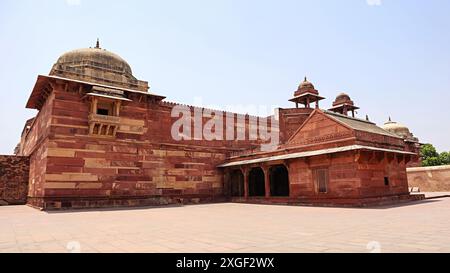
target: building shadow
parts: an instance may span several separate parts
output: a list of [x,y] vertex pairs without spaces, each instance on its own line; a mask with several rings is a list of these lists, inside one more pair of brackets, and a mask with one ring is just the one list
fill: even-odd
[[128,207],[124,207],[102,208],[93,208],[73,209],[51,210],[43,210],[44,213],[51,214],[67,214],[95,212],[105,212],[126,211],[138,211],[142,210],[163,209],[170,209],[184,207],[188,205],[178,204],[172,204],[174,205],[156,206],[148,206]]
[[380,210],[393,209],[395,208],[410,207],[416,206],[429,204],[436,203],[444,201],[438,198],[434,198],[432,199],[427,199],[420,201],[416,201],[401,203],[388,205],[384,205],[373,207],[368,207],[364,209]]
[[292,207],[334,209],[338,209],[371,210],[386,210],[405,207],[410,207],[423,205],[436,203],[441,202],[443,198],[434,198],[418,201],[405,202],[394,204],[362,207],[348,206],[343,205],[343,206],[336,205],[334,206],[314,205],[298,204],[270,204],[235,202],[208,203],[198,204],[175,204],[163,206],[152,206],[130,207],[99,208],[74,209],[56,210],[43,211],[44,213],[51,214],[71,214],[76,213],[99,212],[131,211],[149,210],[158,209],[172,209],[186,207],[201,206],[205,206],[223,204],[236,204],[248,206],[265,206]]

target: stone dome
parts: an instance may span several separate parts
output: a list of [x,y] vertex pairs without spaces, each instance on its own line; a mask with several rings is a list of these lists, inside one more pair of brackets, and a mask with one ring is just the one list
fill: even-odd
[[132,75],[132,71],[130,65],[122,58],[116,54],[100,48],[84,48],[70,51],[61,55],[55,65],[60,66],[64,66],[81,67],[87,65],[91,65],[95,66],[99,68],[106,69],[114,71],[121,73]]
[[300,83],[298,90],[309,89],[310,89],[314,90],[315,88],[313,84],[307,80],[306,76],[304,80],[301,84]]
[[405,140],[414,141],[418,141],[410,131],[408,127],[397,122],[392,121],[390,117],[389,120],[389,121],[385,123],[382,127],[383,129],[387,131],[395,134],[405,139]]
[[336,98],[336,100],[351,100],[349,95],[345,93],[340,93]]
[[333,106],[341,105],[343,104],[354,105],[354,103],[351,99],[349,95],[345,93],[342,93],[338,95],[333,103]]
[[308,81],[306,77],[305,77],[304,81],[300,84],[297,90],[294,94],[295,97],[308,93],[319,95],[319,94],[318,90],[316,90],[314,85],[310,82]]
[[55,76],[113,86],[125,88],[136,89],[140,91],[148,91],[148,83],[138,80],[133,76],[131,66],[122,58],[116,54],[101,48],[98,41],[96,47],[92,48],[77,49],[67,52],[60,56],[50,72],[50,75]]

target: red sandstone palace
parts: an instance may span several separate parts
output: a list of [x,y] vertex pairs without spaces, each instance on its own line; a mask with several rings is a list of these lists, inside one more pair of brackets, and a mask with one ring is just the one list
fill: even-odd
[[[44,209],[163,205],[181,203],[221,202],[225,201],[263,203],[365,206],[413,199],[409,194],[406,167],[418,163],[418,140],[404,127],[390,121],[382,129],[367,119],[356,119],[355,112],[358,108],[346,93],[339,95],[330,110],[320,110],[319,103],[323,98],[312,84],[305,79],[290,101],[294,103],[294,108],[277,110],[271,130],[279,135],[279,142],[275,149],[268,151],[259,149],[263,141],[249,138],[240,141],[218,140],[173,140],[171,128],[177,118],[170,114],[177,104],[165,102],[165,97],[149,92],[148,83],[135,78],[128,63],[117,55],[102,49],[98,43],[96,47],[67,52],[59,58],[48,76],[39,75],[26,107],[39,110],[36,117],[27,121],[16,154],[28,159],[29,169],[27,204]],[[234,124],[233,133],[251,127],[253,119],[247,115],[231,114],[233,120],[244,120],[244,129]],[[188,107],[193,112],[198,108]]]

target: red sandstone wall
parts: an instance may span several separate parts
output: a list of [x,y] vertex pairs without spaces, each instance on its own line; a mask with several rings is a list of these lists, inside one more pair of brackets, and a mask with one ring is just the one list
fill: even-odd
[[[289,165],[289,171],[291,187],[291,198],[298,198],[304,202],[318,203],[322,202],[327,203],[339,204],[354,203],[364,199],[404,195],[408,195],[408,183],[406,175],[406,169],[404,161],[394,158],[389,162],[387,158],[383,158],[384,154],[380,153],[377,158],[372,157],[373,153],[365,153],[360,157],[355,152],[346,152],[332,155],[317,156],[309,159],[303,159],[293,160]],[[319,193],[315,177],[315,169],[329,168],[329,181],[327,193]],[[389,177],[390,183],[388,187],[384,184],[384,177]]]
[[[396,195],[409,194],[408,185],[408,179],[406,173],[406,164],[404,158],[401,156],[386,155],[383,153],[371,153],[367,152],[363,153],[359,161],[357,174],[361,179],[361,195],[366,198],[373,197]],[[386,186],[384,180],[385,176],[389,178],[389,186]]]
[[[224,187],[222,170],[216,168],[230,152],[258,145],[257,141],[236,142],[232,141],[184,141],[178,142],[172,139],[171,127],[176,118],[171,117],[172,104],[164,103],[160,105],[148,101],[144,98],[132,97],[133,101],[124,103],[121,109],[121,124],[115,139],[110,138],[92,137],[88,135],[88,124],[89,104],[77,91],[79,86],[70,86],[66,89],[63,85],[56,85],[51,101],[42,108],[42,117],[38,117],[39,122],[43,122],[45,117],[49,117],[50,123],[48,137],[31,156],[31,166],[32,180],[30,186],[31,205],[45,208],[100,206],[165,204],[182,200],[192,202],[222,200]],[[249,127],[249,119],[245,125]]]
[[436,167],[413,168],[407,169],[407,173],[410,187],[418,187],[423,192],[450,192],[450,166],[440,166]]
[[[144,118],[148,123],[148,127],[149,129],[145,135],[145,139],[150,139],[154,142],[161,143],[171,143],[177,145],[183,145],[207,147],[219,148],[228,151],[226,152],[246,150],[253,148],[258,148],[263,142],[258,139],[258,135],[252,134],[250,136],[250,127],[257,128],[258,124],[256,117],[245,115],[233,114],[234,120],[234,139],[237,139],[238,131],[242,129],[245,131],[245,140],[234,141],[225,139],[225,134],[228,125],[225,121],[228,113],[222,113],[224,122],[223,125],[224,139],[222,140],[207,141],[194,139],[178,141],[172,139],[171,132],[172,125],[178,120],[178,117],[175,118],[171,117],[172,110],[177,104],[161,102],[160,104],[152,104],[148,105],[136,102],[130,102],[125,105],[123,109],[125,110],[124,117],[135,118],[134,113],[140,107],[144,107],[148,114]],[[195,125],[199,125],[192,122],[191,132],[193,138],[194,136]],[[203,126],[211,119],[205,116],[202,121]],[[193,117],[196,108],[190,106],[191,116]],[[237,123],[242,120],[245,122],[244,127],[240,127]],[[271,121],[269,117],[268,122],[268,126],[271,127]],[[274,124],[275,130],[278,130],[278,126],[275,126]]]
[[[361,181],[356,172],[357,164],[354,160],[353,152],[351,152],[313,157],[309,159],[300,159],[290,162],[289,167],[289,174],[291,186],[291,198],[314,199],[318,200],[325,199],[354,198],[358,198],[360,195]],[[319,193],[317,187],[315,180],[315,170],[321,168],[329,168],[329,181],[327,193]]]
[[23,136],[22,149],[23,155],[29,157],[30,161],[29,165],[30,165],[28,193],[28,199],[30,203],[36,205],[33,201],[37,198],[41,198],[44,196],[45,184],[45,176],[47,164],[47,155],[48,139],[50,136],[50,132],[51,118],[54,100],[54,96],[53,94],[49,96],[42,109],[38,114],[27,135]]
[[44,105],[42,109],[38,114],[30,130],[27,135],[23,137],[23,143],[21,143],[22,147],[22,155],[27,156],[31,155],[46,139],[49,135],[50,131],[51,116],[52,112],[52,108],[54,97],[53,95],[50,95]]
[[40,198],[45,197],[45,188],[47,165],[47,156],[48,140],[44,140],[38,147],[30,156],[30,171],[28,193],[28,200],[30,204],[40,207],[41,206],[33,201]]
[[358,140],[356,144],[376,147],[380,148],[393,149],[404,150],[405,148],[405,144],[404,139],[387,136],[375,134],[370,133],[361,131],[356,131],[356,136]]
[[29,169],[29,160],[27,157],[9,156],[0,156],[0,205],[12,204],[11,205],[25,204],[27,200],[28,187]]

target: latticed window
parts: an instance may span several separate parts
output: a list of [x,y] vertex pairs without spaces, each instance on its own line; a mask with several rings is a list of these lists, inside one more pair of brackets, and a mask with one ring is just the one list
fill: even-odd
[[110,97],[104,99],[105,95],[101,95],[99,98],[99,94],[90,93],[91,101],[91,106],[89,118],[89,134],[93,136],[102,137],[115,137],[117,132],[120,125],[120,113],[121,101],[125,99],[121,99]]
[[320,169],[316,170],[316,181],[319,194],[320,193],[327,193],[328,191],[329,176],[329,172],[328,169]]

